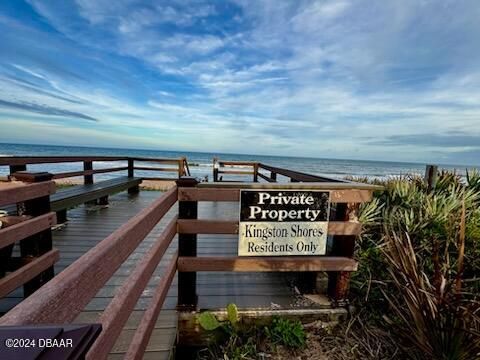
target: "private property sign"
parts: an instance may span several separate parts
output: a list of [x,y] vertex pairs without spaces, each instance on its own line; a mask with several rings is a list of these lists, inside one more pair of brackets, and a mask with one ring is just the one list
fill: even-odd
[[325,255],[326,247],[328,229],[329,201],[330,193],[326,191],[279,190],[240,190],[240,211],[238,256],[247,256]]

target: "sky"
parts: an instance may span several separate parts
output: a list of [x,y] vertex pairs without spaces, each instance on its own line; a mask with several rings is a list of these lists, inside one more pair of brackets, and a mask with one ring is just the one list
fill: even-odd
[[415,0],[390,1],[380,0],[295,1],[261,0],[204,1],[200,0],[159,1],[108,0],[1,0],[0,5],[0,142],[242,153],[333,158],[431,162],[480,165],[480,5],[479,1]]

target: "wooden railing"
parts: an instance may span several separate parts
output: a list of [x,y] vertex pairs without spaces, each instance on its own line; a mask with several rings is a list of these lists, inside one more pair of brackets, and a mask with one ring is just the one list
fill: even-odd
[[[188,164],[185,157],[174,159],[151,158],[131,157],[95,156],[59,156],[27,157],[16,156],[12,157],[0,157],[0,166],[9,166],[10,174],[21,171],[27,171],[27,165],[36,164],[83,163],[83,170],[55,173],[53,173],[53,179],[62,179],[83,176],[85,185],[93,183],[93,176],[96,174],[101,174],[126,171],[129,177],[135,177],[135,170],[139,170],[153,172],[175,173],[177,177],[143,177],[144,179],[161,180],[171,180],[173,178],[190,175]],[[93,162],[117,162],[126,163],[126,166],[120,166],[108,168],[103,168],[93,169]],[[154,167],[142,165],[146,163],[156,163],[168,165],[165,167]],[[140,167],[135,164],[141,163]]]
[[[0,325],[63,324],[72,322],[101,288],[177,201],[177,189],[175,186],[106,238],[33,294],[10,311],[0,319]],[[100,317],[102,331],[87,354],[87,359],[104,359],[110,351],[152,274],[177,232],[177,221],[176,216],[166,227],[154,244],[142,258]],[[158,285],[149,307],[145,312],[128,350],[127,359],[141,358],[168,290],[177,268],[177,256],[174,256],[169,265],[166,274]]]
[[[182,310],[196,310],[197,301],[196,276],[197,271],[270,272],[286,271],[311,273],[321,271],[329,271],[329,294],[339,304],[347,297],[349,274],[357,269],[357,263],[353,258],[355,238],[362,230],[355,216],[359,203],[369,201],[377,187],[364,184],[344,183],[309,183],[287,184],[233,183],[199,183],[196,179],[187,177],[177,181],[177,186],[164,193],[161,197],[102,241],[28,298],[14,308],[0,319],[0,325],[63,324],[72,322],[154,227],[178,201],[178,215],[171,220],[152,246],[137,264],[100,317],[102,331],[87,353],[86,359],[104,359],[110,351],[149,280],[173,239],[178,233],[178,251],[170,262],[137,329],[126,355],[125,359],[140,359],[143,355],[159,313],[176,272],[178,271],[178,292],[177,309]],[[197,234],[238,234],[238,220],[198,219],[198,201],[239,201],[240,189],[258,189],[267,187],[271,189],[289,189],[322,190],[330,192],[331,209],[328,234],[333,236],[333,245],[327,256],[263,257],[197,257]]]
[[[43,181],[38,183],[26,184],[11,184],[0,190],[0,206],[11,205],[17,205],[18,215],[0,217],[0,299],[14,290],[23,285],[24,289],[24,296],[28,296],[53,277],[54,273],[53,268],[54,263],[60,258],[58,250],[52,248],[51,226],[56,225],[56,213],[50,211],[50,205],[49,196],[55,192],[55,183],[51,181]],[[15,242],[20,244],[20,257],[13,257],[13,250]]]
[[[340,180],[314,175],[292,170],[272,166],[258,162],[248,161],[226,161],[215,158],[213,160],[213,182],[234,182],[237,180],[227,180],[223,178],[223,174],[233,175],[252,176],[252,182],[258,182],[260,178],[268,182],[278,182],[277,175],[281,175],[287,178],[288,181],[293,182],[340,182]],[[243,168],[247,168],[247,170],[239,170]]]
[[[257,175],[259,162],[243,161],[221,161],[214,157],[213,162],[213,181],[216,182],[225,181],[222,174],[239,175],[253,175],[253,181],[258,181]],[[249,170],[239,170],[239,168],[246,168]]]
[[[382,188],[366,184],[336,182],[284,184],[238,183],[229,182],[225,183],[201,183],[178,188],[179,210],[178,230],[179,234],[179,258],[178,262],[179,280],[179,293],[178,302],[181,307],[189,308],[196,305],[195,282],[194,274],[198,271],[305,271],[309,272],[324,271],[329,271],[329,294],[336,302],[341,303],[346,299],[350,272],[356,270],[358,264],[353,260],[355,239],[361,232],[361,226],[357,218],[357,211],[360,203],[370,201],[374,190]],[[239,201],[240,189],[269,189],[324,190],[330,192],[331,209],[328,234],[334,237],[330,253],[326,256],[263,257],[196,257],[196,234],[238,234],[238,219],[233,219],[228,221],[212,219],[197,219],[198,201]]]
[[[144,158],[129,158],[129,166],[131,170],[129,170],[129,176],[133,176],[133,171],[136,170],[146,171],[169,172],[173,172],[177,174],[179,178],[183,176],[190,176],[190,172],[188,164],[187,159],[184,157],[177,159],[166,159]],[[154,167],[141,165],[137,167],[133,162],[152,163],[168,165],[173,165],[175,166],[161,167]],[[172,180],[172,178],[160,177],[148,177],[142,176],[143,179],[148,180]]]

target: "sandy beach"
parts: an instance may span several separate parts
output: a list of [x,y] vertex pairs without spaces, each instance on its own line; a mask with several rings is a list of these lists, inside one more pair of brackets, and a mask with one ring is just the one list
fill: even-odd
[[[144,180],[140,186],[141,190],[150,190],[165,191],[169,189],[175,185],[175,181],[155,180]],[[83,184],[83,179],[79,177],[78,178],[60,179],[54,180],[56,184],[60,187],[80,185]],[[0,180],[0,189],[4,189],[21,186],[23,183],[19,181],[8,181],[5,179]]]

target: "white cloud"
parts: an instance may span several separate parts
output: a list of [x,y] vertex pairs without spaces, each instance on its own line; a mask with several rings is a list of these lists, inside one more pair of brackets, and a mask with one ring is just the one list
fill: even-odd
[[[392,150],[369,142],[371,138],[387,138],[394,135],[427,134],[447,134],[455,129],[480,135],[480,46],[478,42],[480,9],[475,2],[431,1],[374,2],[364,1],[234,1],[230,15],[218,16],[222,5],[199,2],[159,2],[79,0],[73,8],[63,3],[54,7],[45,2],[31,0],[35,8],[53,26],[74,43],[93,48],[99,57],[114,55],[120,58],[134,59],[156,76],[130,90],[126,84],[121,93],[90,80],[92,84],[71,83],[36,66],[27,66],[21,61],[14,62],[17,69],[47,85],[38,87],[45,92],[25,91],[25,85],[10,77],[2,96],[9,99],[25,99],[88,114],[117,129],[138,127],[148,133],[152,130],[166,131],[177,136],[195,131],[209,138],[213,128],[227,144],[236,143],[241,150],[245,141],[259,151],[270,146],[305,155],[377,157],[403,157],[406,161],[420,152],[433,156],[438,149],[427,145],[396,145]],[[81,103],[68,104],[67,100],[50,96],[52,91],[58,94]],[[126,71],[121,76],[136,79],[137,73]],[[266,139],[262,145],[258,140],[259,133]]]

